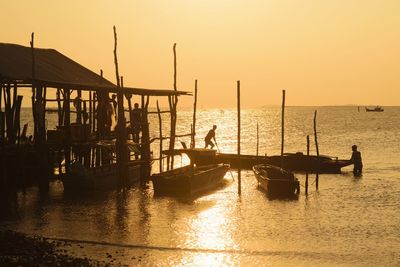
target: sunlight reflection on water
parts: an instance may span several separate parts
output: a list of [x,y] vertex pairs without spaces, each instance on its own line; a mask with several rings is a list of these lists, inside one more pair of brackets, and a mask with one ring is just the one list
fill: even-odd
[[[48,236],[116,243],[144,245],[140,248],[118,248],[120,261],[127,264],[140,254],[142,262],[151,265],[225,266],[240,265],[325,265],[396,265],[400,256],[398,252],[400,216],[397,211],[400,204],[399,155],[400,146],[397,137],[400,131],[399,108],[388,108],[381,114],[358,113],[354,107],[318,107],[318,130],[321,154],[328,154],[345,158],[350,158],[350,148],[353,143],[358,144],[363,155],[365,170],[363,178],[353,178],[350,168],[345,168],[342,175],[320,175],[319,191],[315,190],[315,176],[310,176],[310,194],[305,197],[303,188],[298,200],[271,200],[259,189],[251,171],[242,171],[242,194],[238,197],[237,172],[233,171],[234,183],[229,172],[225,177],[225,184],[217,190],[193,199],[180,199],[153,196],[152,188],[145,190],[134,188],[126,192],[111,192],[104,194],[88,194],[76,199],[64,197],[60,183],[54,183],[49,198],[39,199],[34,188],[29,190],[26,196],[19,195],[19,212],[20,218],[7,224],[8,228]],[[280,113],[279,108],[261,108],[242,111],[242,154],[254,154],[256,150],[256,122],[260,124],[260,154],[280,154]],[[232,109],[222,110],[198,110],[198,119],[196,145],[201,148],[204,144],[204,137],[213,124],[218,124],[217,139],[219,147],[223,152],[236,152],[236,111]],[[313,135],[312,123],[314,108],[304,107],[288,107],[287,113],[285,152],[305,151],[307,134]],[[178,133],[188,133],[192,117],[191,111],[181,111],[178,115]],[[100,257],[114,248],[97,245],[90,254]],[[157,119],[153,117],[152,136],[158,136]],[[164,133],[168,132],[168,120],[164,117]],[[299,181],[304,185],[305,174],[298,174]],[[182,157],[182,165],[189,162],[187,157]],[[158,171],[158,165],[154,162],[153,171]],[[153,143],[153,148],[156,152],[159,144]],[[177,157],[176,165],[181,166],[181,161]],[[180,140],[190,143],[188,138]],[[184,250],[196,248],[200,251]]]

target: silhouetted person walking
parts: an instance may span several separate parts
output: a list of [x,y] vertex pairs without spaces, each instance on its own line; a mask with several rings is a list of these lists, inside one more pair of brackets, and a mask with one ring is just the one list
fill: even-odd
[[211,140],[212,138],[216,144],[215,133],[216,128],[217,130],[217,126],[215,125],[212,126],[214,127],[210,130],[209,131],[205,138],[205,148],[207,148],[210,144],[210,146],[212,150],[215,145],[214,144]]
[[362,169],[363,167],[361,155],[360,151],[357,150],[357,146],[355,145],[353,145],[352,148],[352,153],[351,160],[354,165],[354,167],[353,171],[354,175],[361,175],[362,173]]

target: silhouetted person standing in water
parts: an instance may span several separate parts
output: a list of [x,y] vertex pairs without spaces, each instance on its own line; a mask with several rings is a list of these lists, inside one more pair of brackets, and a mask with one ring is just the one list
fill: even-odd
[[354,175],[361,175],[362,173],[363,164],[362,163],[361,153],[357,150],[357,146],[355,145],[353,145],[352,148],[352,153],[351,160],[354,165],[354,167],[353,171]]
[[137,103],[134,104],[134,108],[132,111],[133,129],[133,139],[135,143],[139,143],[139,135],[140,133],[142,120],[141,119],[142,111],[143,110],[139,109],[139,104]]
[[205,138],[205,148],[207,148],[209,144],[212,150],[215,145],[214,144],[211,140],[212,138],[216,144],[217,143],[215,137],[215,131],[217,128],[217,126],[215,125],[212,126],[214,127],[210,130],[209,131]]

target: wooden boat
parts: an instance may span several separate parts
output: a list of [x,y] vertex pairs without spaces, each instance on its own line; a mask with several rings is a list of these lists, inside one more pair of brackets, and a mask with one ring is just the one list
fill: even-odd
[[229,164],[210,164],[212,165],[198,166],[190,165],[161,173],[152,175],[151,179],[152,181],[154,190],[156,195],[184,195],[188,196],[196,194],[212,188],[218,185],[222,180],[229,168]]
[[298,172],[321,173],[341,173],[341,168],[348,166],[352,164],[352,160],[340,160],[336,158],[328,156],[305,155],[300,152],[296,153],[286,153],[283,155],[283,163],[282,161],[281,156],[269,156],[266,161],[266,163],[277,166],[281,166],[282,162],[283,164],[283,168],[290,171]]
[[260,187],[264,189],[268,194],[272,195],[287,196],[295,194],[300,192],[300,185],[298,179],[294,177],[293,173],[276,166],[271,165],[267,164],[260,164],[252,167]]
[[365,108],[366,112],[383,112],[384,110],[382,107],[378,106],[377,106],[373,108],[367,108],[367,107]]
[[[120,186],[120,182],[117,175],[117,164],[109,164],[101,166],[89,168],[85,168],[83,165],[78,162],[73,162],[69,167],[68,173],[61,176],[61,180],[63,183],[64,191],[69,192],[85,191],[98,190],[109,190],[118,188]],[[128,176],[127,185],[130,186],[136,183],[140,180],[140,161],[131,161],[128,165]]]
[[[283,156],[283,165],[285,169],[298,172],[321,173],[340,173],[342,168],[353,163],[349,160],[342,160],[328,156],[304,155],[301,151],[296,153],[285,153]],[[233,168],[252,169],[253,166],[265,163],[272,165],[279,166],[281,165],[282,159],[280,155],[268,156],[242,155],[223,153],[216,153],[212,150],[207,150],[210,151],[208,155],[203,153],[188,153],[182,150],[179,150],[188,154],[192,162],[198,166],[213,163],[215,164],[220,163],[224,163],[229,164]]]

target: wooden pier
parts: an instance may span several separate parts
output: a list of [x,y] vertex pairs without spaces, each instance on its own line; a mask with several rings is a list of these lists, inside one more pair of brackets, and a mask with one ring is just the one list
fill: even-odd
[[[10,188],[24,188],[33,184],[38,185],[43,191],[47,191],[49,179],[66,179],[78,163],[93,176],[100,176],[110,172],[109,179],[117,180],[118,187],[125,187],[128,180],[132,180],[129,174],[134,175],[134,180],[147,183],[151,172],[152,153],[149,145],[158,138],[150,140],[148,116],[164,113],[171,113],[171,136],[160,136],[159,140],[169,139],[174,148],[176,120],[177,97],[190,94],[176,89],[176,81],[173,89],[149,89],[124,87],[122,78],[119,74],[117,54],[117,35],[114,27],[115,46],[114,53],[117,85],[103,78],[103,74],[98,75],[53,49],[39,49],[34,47],[34,35],[32,35],[30,48],[19,45],[0,43],[0,188],[6,190]],[[31,92],[31,114],[33,122],[21,126],[21,107],[23,99],[22,92]],[[172,103],[168,111],[149,112],[150,97],[159,98],[167,98]],[[46,115],[50,113],[55,113],[58,119],[54,129],[48,128]],[[132,102],[136,98],[141,108],[132,108]],[[129,171],[129,166],[139,166],[140,171]],[[124,103],[128,103],[128,108],[124,107]]]

